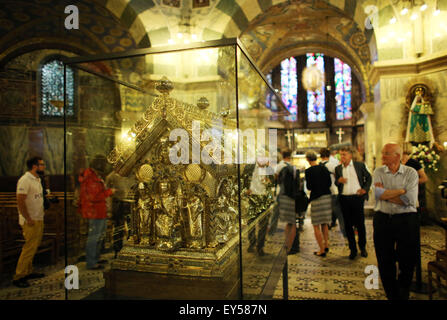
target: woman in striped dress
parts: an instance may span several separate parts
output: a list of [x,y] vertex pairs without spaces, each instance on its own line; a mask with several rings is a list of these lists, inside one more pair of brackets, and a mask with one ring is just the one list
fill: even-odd
[[311,191],[309,199],[311,204],[311,221],[314,228],[314,233],[319,246],[321,249],[313,254],[324,257],[329,250],[329,235],[328,226],[331,222],[332,217],[331,196],[330,185],[331,187],[331,180],[330,173],[324,165],[317,164],[317,156],[315,152],[310,151],[306,153],[306,158],[310,165],[310,166],[305,172],[306,184],[306,188]]

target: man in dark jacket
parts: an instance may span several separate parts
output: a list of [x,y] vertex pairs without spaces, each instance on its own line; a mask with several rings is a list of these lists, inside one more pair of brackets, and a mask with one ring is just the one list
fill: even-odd
[[366,232],[364,220],[364,202],[368,197],[368,193],[372,182],[372,178],[364,163],[351,160],[353,153],[351,148],[347,147],[340,150],[341,164],[335,168],[335,183],[339,192],[339,199],[345,225],[346,234],[348,239],[350,251],[349,259],[353,260],[357,255],[357,247],[355,239],[354,226],[358,231],[358,243],[362,257],[367,257],[366,244]]

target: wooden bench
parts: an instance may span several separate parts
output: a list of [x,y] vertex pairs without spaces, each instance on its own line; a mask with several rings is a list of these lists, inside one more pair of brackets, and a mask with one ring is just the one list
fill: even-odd
[[[10,208],[0,208],[0,274],[2,273],[5,266],[11,264],[16,264],[20,255],[23,245],[25,241],[22,234],[20,226],[18,222],[18,215],[16,210],[15,214],[12,214],[12,210],[4,210]],[[56,264],[56,250],[55,239],[43,237],[42,241],[35,255],[48,252],[50,255],[50,260],[52,264]]]
[[[0,273],[4,266],[13,262],[16,263],[24,241],[20,225],[18,223],[18,215],[16,197],[15,192],[0,192]],[[51,263],[54,264],[61,255],[62,257],[65,243],[64,195],[64,192],[55,192],[51,194],[58,197],[59,203],[52,203],[49,209],[45,211],[44,224],[44,232],[42,242],[36,254],[47,252],[51,252]],[[70,233],[68,237],[70,244],[74,247],[78,247],[79,237],[76,228],[79,224],[75,220],[77,219],[75,210],[70,210],[71,214],[66,222],[71,222]],[[73,198],[73,193],[67,193],[67,202],[70,206]]]
[[[54,246],[54,258],[52,257],[52,263],[67,254],[67,258],[77,261],[79,254],[83,254],[88,232],[88,220],[82,218],[77,212],[77,208],[73,206],[74,192],[67,192],[67,208],[65,216],[64,199],[64,192],[52,192],[50,196],[57,196],[60,203],[51,203],[50,208],[45,210],[44,223],[44,232],[42,245],[39,249],[38,254],[49,251],[51,246]],[[23,239],[21,228],[18,223],[18,217],[16,192],[0,192],[0,240],[4,239],[0,244],[0,274],[3,267],[9,264],[17,262],[23,243],[19,243]],[[109,219],[106,237],[106,243],[112,243],[112,224]],[[1,231],[6,228],[8,232]]]

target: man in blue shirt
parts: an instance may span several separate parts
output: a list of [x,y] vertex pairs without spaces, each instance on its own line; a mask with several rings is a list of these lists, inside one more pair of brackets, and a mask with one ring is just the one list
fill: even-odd
[[[418,193],[418,175],[415,169],[401,164],[402,150],[398,144],[390,143],[384,146],[382,150],[382,160],[383,166],[376,169],[374,173],[374,182],[376,203],[373,223],[374,231],[374,242],[379,271],[383,286],[388,299],[393,300],[408,300],[410,287],[417,258],[417,243],[418,221],[416,205]],[[396,261],[400,271],[396,274]]]

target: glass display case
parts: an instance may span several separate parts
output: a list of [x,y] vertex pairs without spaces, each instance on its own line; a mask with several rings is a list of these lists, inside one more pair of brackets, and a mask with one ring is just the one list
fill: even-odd
[[[73,58],[65,61],[65,74],[73,79],[75,91],[74,113],[65,115],[65,163],[67,192],[73,192],[74,200],[66,205],[67,265],[77,265],[81,288],[67,291],[68,299],[96,298],[189,299],[272,299],[287,259],[284,243],[284,224],[278,218],[279,213],[275,205],[274,171],[277,158],[276,132],[273,128],[281,127],[288,114],[274,90],[259,71],[236,38],[181,46],[144,49],[98,57]],[[277,101],[275,108],[266,108],[266,99],[274,96]]]

